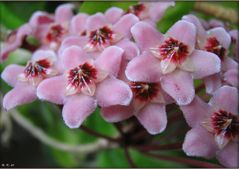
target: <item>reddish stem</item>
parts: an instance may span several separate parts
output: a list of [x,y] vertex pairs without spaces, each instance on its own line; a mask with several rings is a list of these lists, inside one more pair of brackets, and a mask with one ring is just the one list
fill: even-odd
[[173,144],[159,145],[153,145],[139,146],[133,147],[141,151],[151,151],[166,150],[172,150],[181,149],[182,147],[182,143],[171,143]]
[[128,147],[126,147],[128,146],[124,147],[124,152],[127,160],[131,168],[137,168],[132,159],[130,155]]
[[142,153],[150,157],[151,157],[163,160],[170,161],[183,164],[187,164],[195,167],[212,168],[222,168],[222,166],[208,162],[203,161],[195,160],[189,158],[179,157],[173,157],[157,154],[150,153],[146,152],[140,151]]
[[103,138],[113,142],[118,142],[116,143],[120,142],[120,139],[118,138],[113,138],[97,132],[96,131],[82,125],[80,128],[80,129],[89,134],[94,136]]

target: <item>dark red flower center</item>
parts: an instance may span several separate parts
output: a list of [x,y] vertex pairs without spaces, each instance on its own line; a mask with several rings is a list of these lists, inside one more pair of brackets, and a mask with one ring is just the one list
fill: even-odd
[[60,25],[52,25],[49,30],[49,31],[46,36],[47,43],[48,42],[55,42],[59,43],[61,40],[63,35],[65,34],[66,30]]
[[38,19],[38,23],[41,24],[49,24],[55,21],[51,18],[47,16],[39,16]]
[[164,41],[164,43],[159,47],[160,53],[160,59],[163,60],[170,60],[170,61],[175,63],[178,64],[182,63],[186,58],[187,57],[189,52],[188,53],[188,48],[184,43],[180,42],[179,41],[171,37]]
[[207,40],[207,42],[205,46],[205,48],[206,50],[215,54],[222,60],[223,60],[226,53],[226,50],[219,42],[215,37],[209,37]]
[[89,35],[90,43],[95,46],[99,45],[99,46],[107,44],[112,40],[113,40],[113,32],[109,27],[105,26],[101,28],[93,31],[92,32],[91,31]]
[[135,98],[145,102],[149,101],[155,98],[159,93],[159,85],[158,83],[154,83],[138,82],[130,82],[130,86]]
[[38,61],[33,63],[34,62],[29,62],[26,67],[24,71],[25,76],[28,78],[34,77],[38,77],[45,78],[46,76],[46,68],[47,70],[50,66],[50,62],[45,59],[43,59]]
[[213,129],[214,133],[217,135],[222,134],[228,139],[232,139],[239,135],[239,116],[223,110],[219,110],[219,111],[214,113],[211,118],[211,122]]
[[139,17],[142,12],[146,9],[146,6],[143,4],[138,4],[136,5],[130,6],[127,11],[126,13],[131,13]]
[[91,83],[95,80],[96,80],[97,76],[97,71],[93,66],[88,63],[83,63],[85,64],[80,65],[77,67],[70,70],[68,74],[68,80],[69,84],[70,84],[76,88],[80,87],[81,88]]

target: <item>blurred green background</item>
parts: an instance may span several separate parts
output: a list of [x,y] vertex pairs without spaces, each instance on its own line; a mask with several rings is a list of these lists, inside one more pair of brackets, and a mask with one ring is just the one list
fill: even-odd
[[[119,148],[115,149],[102,150],[98,152],[87,154],[71,153],[65,152],[52,148],[41,143],[30,135],[30,134],[12,121],[12,133],[9,142],[0,145],[0,164],[14,163],[16,167],[129,167],[122,149]],[[40,101],[36,101],[33,103],[18,107],[19,112],[36,126],[37,126],[49,135],[49,136],[65,143],[74,145],[92,143],[96,141],[95,137],[84,132],[79,129],[69,129],[63,122],[59,108],[52,104]],[[17,28],[28,21],[33,12],[40,10],[51,12],[54,12],[55,8],[65,2],[49,1],[45,2],[0,2],[0,29],[12,30]],[[178,20],[184,15],[190,13],[194,13],[193,8],[194,2],[183,2],[176,2],[176,6],[167,10],[164,17],[162,19],[158,24],[158,28],[161,32],[165,32],[174,22]],[[78,10],[75,12],[84,12],[89,14],[93,14],[97,12],[103,12],[111,6],[116,6],[125,9],[127,9],[129,5],[136,4],[136,2],[72,2],[78,4]],[[193,167],[191,166],[185,165],[149,158],[131,149],[131,153],[133,160],[138,167]],[[84,125],[108,136],[113,136],[117,134],[116,128],[102,119],[99,114],[99,110],[98,110],[84,122]],[[13,52],[8,60],[1,64],[0,71],[1,71],[8,65],[12,63],[25,65],[26,62],[29,56],[23,57],[18,57],[19,52]],[[216,2],[226,7],[238,10],[238,2]],[[2,81],[0,81],[1,93],[5,94],[12,88]],[[185,156],[181,150],[174,151],[168,151],[164,154],[175,156]],[[174,124],[169,125],[165,133],[172,131],[179,125],[186,125],[184,124]],[[1,124],[1,135],[5,132],[6,128]],[[201,13],[200,16],[206,19],[212,18]],[[173,138],[170,138],[164,142],[168,143],[173,142]],[[164,133],[154,137],[164,137]]]

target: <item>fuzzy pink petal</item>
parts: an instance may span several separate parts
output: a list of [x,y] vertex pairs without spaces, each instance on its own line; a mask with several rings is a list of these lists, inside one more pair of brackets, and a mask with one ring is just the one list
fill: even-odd
[[195,93],[193,81],[193,79],[190,73],[179,70],[178,70],[164,76],[162,76],[161,81],[161,85],[164,90],[165,91],[172,97],[174,98],[178,105],[185,105],[189,104],[193,100]]
[[149,10],[149,14],[150,18],[156,22],[160,20],[164,14],[168,7],[176,5],[175,4],[175,2],[159,2],[155,3],[152,3]]
[[238,84],[239,73],[238,69],[232,69],[228,70],[228,71],[224,73],[224,81],[225,81],[229,84],[235,87],[238,87],[239,82]]
[[151,47],[155,47],[159,46],[160,43],[163,39],[163,35],[155,28],[149,24],[148,24],[144,22],[140,22],[136,24],[131,28],[131,32],[132,34],[134,39],[141,50],[142,51],[143,51]]
[[66,48],[74,45],[77,46],[82,47],[88,42],[88,38],[84,37],[74,36],[69,36],[65,38],[62,42],[60,47],[58,51],[58,53],[60,56],[65,49]]
[[209,22],[210,27],[214,27],[212,28],[217,27],[224,27],[225,26],[223,22],[219,20],[215,19],[210,19]]
[[37,61],[45,59],[48,60],[52,65],[55,61],[56,63],[57,58],[56,53],[55,55],[54,51],[50,50],[38,50],[33,54],[32,59],[33,61]]
[[127,60],[130,60],[139,55],[140,52],[139,49],[135,43],[127,39],[126,39],[124,40],[123,40],[116,44],[118,46],[124,50],[124,55]]
[[227,33],[225,29],[221,27],[219,27],[211,29],[207,32],[209,37],[215,37],[224,48],[228,49],[231,42],[231,38],[229,34],[230,33]]
[[117,22],[113,25],[113,29],[114,31],[122,36],[127,37],[131,37],[131,35],[130,30],[132,26],[136,24],[139,20],[135,15],[131,14],[126,14],[128,15],[125,15]]
[[132,92],[129,86],[124,82],[113,77],[109,77],[98,84],[96,91],[96,97],[98,101],[98,104],[103,107],[108,107],[114,105],[129,105],[132,98]]
[[25,67],[21,66],[14,64],[13,64],[8,66],[3,70],[3,72],[1,74],[1,78],[10,85],[12,86],[16,86],[14,85],[16,84],[18,80],[18,76],[21,72],[22,74],[24,70],[24,68]]
[[15,36],[15,40],[9,43],[4,44],[4,46],[5,47],[1,48],[0,53],[0,64],[3,60],[7,59],[8,56],[10,52],[14,51],[22,45],[22,42],[25,37],[26,36],[31,34],[32,33],[32,29],[29,24],[25,24],[21,26],[17,31]]
[[183,20],[179,20],[181,21],[177,21],[167,32],[166,35],[170,37],[172,37],[178,40],[188,46],[189,50],[188,48],[189,54],[194,50],[194,49],[196,41],[196,27],[191,23]]
[[36,95],[36,91],[35,87],[32,86],[25,83],[18,82],[13,89],[6,94],[3,99],[3,106],[7,111],[20,105],[32,102],[33,101],[37,98]]
[[37,12],[34,12],[29,21],[29,23],[33,28],[37,28],[40,25],[45,24],[49,24],[53,22],[54,21],[52,16],[49,14],[45,12],[39,11],[35,11]]
[[221,109],[223,109],[232,113],[237,113],[238,111],[238,92],[237,88],[228,86],[223,86],[216,91],[215,92],[209,103],[211,105],[214,107]]
[[198,126],[188,131],[190,132],[187,132],[183,145],[183,150],[188,156],[192,156],[201,157],[210,158],[214,157],[217,150],[217,146],[215,143],[214,136],[207,131],[207,130],[200,126]]
[[60,76],[58,76],[47,79],[40,83],[37,89],[37,95],[39,99],[44,100],[55,103],[56,104],[63,104],[66,96],[65,97],[65,92],[67,84],[66,78],[62,75]]
[[133,111],[132,106],[125,106],[118,105],[114,106],[106,107],[101,108],[101,114],[104,119],[108,122],[119,122],[127,119],[133,115]]
[[122,56],[124,51],[120,48],[116,46],[111,46],[107,48],[106,48],[96,60],[95,62],[95,66],[107,72],[112,75],[117,76],[121,65]]
[[62,53],[61,57],[60,55],[61,61],[65,69],[68,69],[78,66],[83,63],[88,59],[87,55],[84,50],[81,49],[83,48],[76,46],[73,46],[66,48]]
[[238,69],[238,62],[237,62],[233,59],[229,57],[225,57],[223,61],[222,62],[222,70],[225,71],[229,70],[230,69]]
[[217,55],[213,54],[213,53],[200,50],[194,50],[190,57],[191,58],[194,69],[193,76],[196,79],[200,79],[207,76],[220,72],[221,68],[221,62]]
[[105,16],[108,21],[113,24],[117,22],[123,14],[125,12],[120,8],[116,7],[112,7],[110,8],[105,12]]
[[71,128],[79,128],[82,123],[89,115],[93,113],[96,108],[97,104],[95,100],[92,97],[83,95],[74,95],[76,96],[71,96],[68,98],[67,99],[62,111],[63,117],[64,120],[67,126]]
[[125,73],[127,77],[130,81],[136,81],[153,82],[157,82],[160,80],[161,76],[161,74],[160,61],[149,52],[146,52],[141,55],[137,57],[136,57],[129,62],[127,67],[125,71]]
[[81,35],[82,32],[85,31],[86,27],[85,28],[86,21],[88,17],[88,15],[83,13],[81,13],[77,15],[72,18],[70,25],[70,32],[78,35]]
[[238,163],[239,155],[238,150],[239,146],[238,148],[238,144],[237,142],[233,142],[231,143],[230,143],[225,147],[221,150],[217,152],[217,157],[218,161],[226,167],[231,168],[235,168],[239,167],[239,161]]
[[199,124],[206,118],[209,113],[211,107],[200,98],[201,97],[195,96],[194,100],[188,105],[182,106],[180,106],[180,110],[181,109],[183,113],[187,123],[188,123],[190,127],[194,127]]
[[205,78],[204,79],[204,83],[206,88],[206,92],[209,94],[211,94],[215,92],[215,90],[219,88],[219,86],[220,88],[222,84],[221,79],[221,77],[219,73],[212,75]]
[[58,6],[55,12],[55,21],[59,23],[64,24],[70,22],[70,21],[73,16],[73,11],[74,5],[72,4],[62,4],[64,5],[60,5],[59,8]]
[[201,48],[202,46],[203,48],[203,44],[204,44],[207,37],[207,34],[200,21],[196,16],[189,14],[190,15],[186,15],[182,17],[182,19],[192,23],[196,26],[197,32],[197,42]]
[[96,14],[89,16],[86,22],[86,27],[88,31],[92,31],[100,28],[108,24],[106,17],[101,13],[96,13]]
[[154,135],[157,134],[158,134],[164,131],[166,127],[167,123],[167,118],[165,110],[165,106],[160,104],[149,104],[140,111],[135,115],[140,122],[149,133]]

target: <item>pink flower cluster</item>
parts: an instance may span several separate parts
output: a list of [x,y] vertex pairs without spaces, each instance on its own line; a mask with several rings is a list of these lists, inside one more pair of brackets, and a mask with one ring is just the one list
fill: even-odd
[[[5,95],[3,101],[3,106],[7,111],[19,105],[32,102],[37,99],[44,100],[57,104],[63,105],[62,114],[65,124],[71,128],[78,128],[87,117],[93,113],[98,105],[101,109],[101,115],[107,122],[119,122],[134,115],[147,131],[151,134],[158,134],[164,131],[167,125],[167,117],[166,106],[175,103],[180,107],[188,124],[192,128],[187,134],[182,148],[188,156],[212,157],[216,156],[223,165],[230,167],[237,167],[238,153],[239,120],[238,111],[238,62],[232,58],[238,58],[238,50],[231,54],[229,50],[230,45],[238,47],[238,40],[235,31],[226,30],[222,25],[199,20],[196,16],[187,15],[177,22],[164,34],[160,33],[156,28],[156,23],[161,18],[168,7],[174,6],[174,2],[159,2],[155,3],[141,3],[130,7],[127,11],[114,7],[110,8],[104,13],[97,13],[93,15],[82,13],[73,16],[72,9],[75,7],[71,4],[65,4],[58,7],[54,14],[43,12],[35,12],[28,22],[9,35],[3,49],[1,51],[1,61],[8,57],[9,53],[21,47],[32,52],[32,58],[27,63],[25,67],[15,64],[7,66],[1,75],[2,79],[14,88]],[[203,81],[208,94],[213,96],[208,104],[195,94],[194,79],[199,79]],[[37,45],[30,44],[27,40],[29,36],[34,37],[40,43]],[[229,53],[234,56],[228,57]]]

